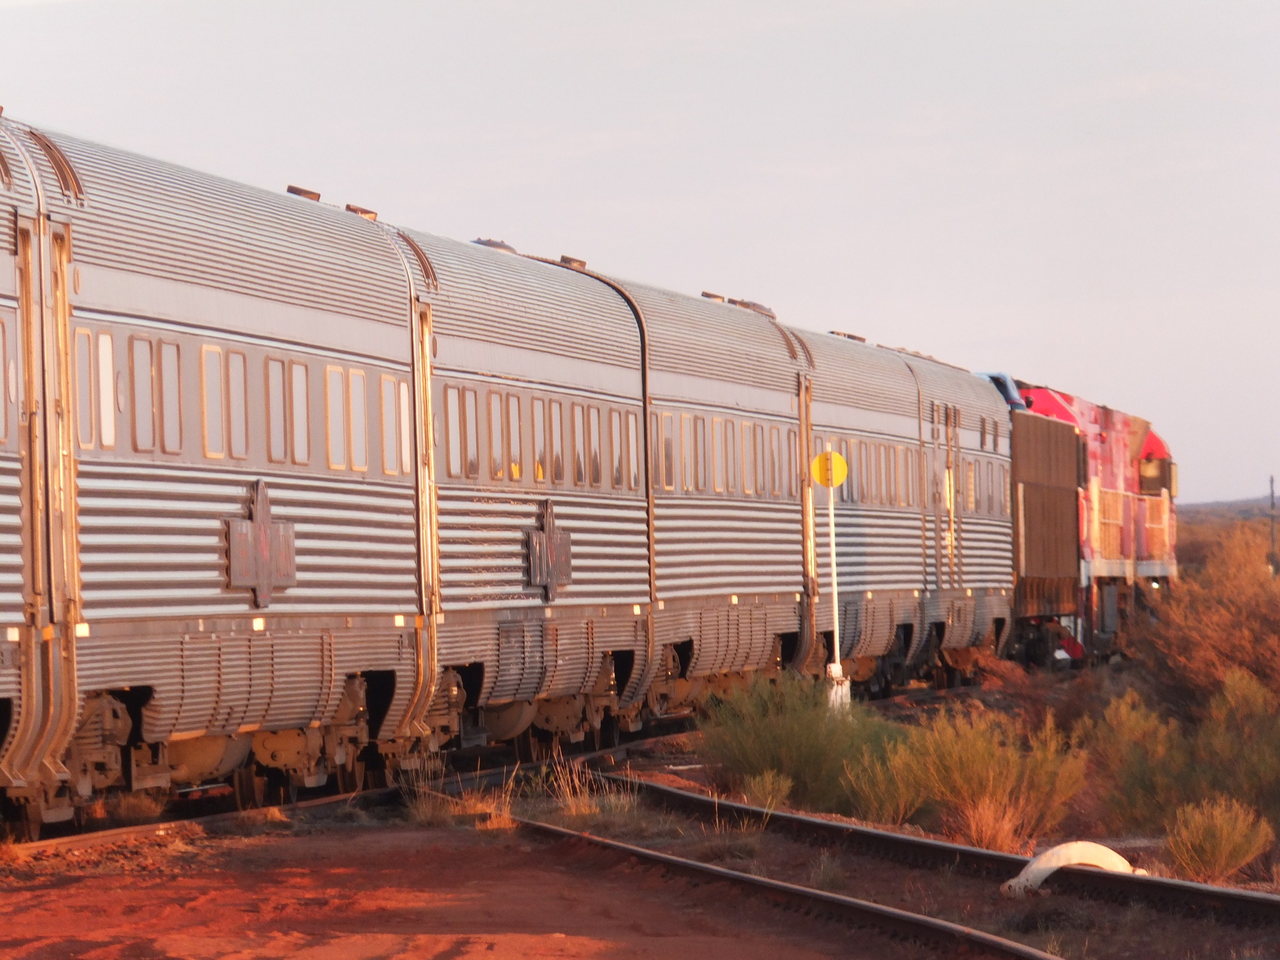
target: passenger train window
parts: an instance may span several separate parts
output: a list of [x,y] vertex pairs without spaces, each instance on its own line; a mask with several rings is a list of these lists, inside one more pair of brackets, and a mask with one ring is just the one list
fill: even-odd
[[712,490],[717,493],[725,493],[725,460],[723,447],[724,427],[724,419],[713,416],[711,433]]
[[153,450],[155,445],[154,370],[152,343],[147,339],[135,337],[130,339],[130,383],[132,399],[133,442],[135,450],[142,452]]
[[465,440],[463,458],[463,472],[466,477],[475,479],[479,478],[480,449],[479,440],[480,419],[478,409],[479,405],[477,390],[465,388],[462,390],[463,412],[463,436]]
[[182,449],[182,428],[180,366],[180,349],[178,343],[161,341],[160,352],[161,443],[163,451],[167,453],[180,453]]
[[772,424],[769,428],[768,455],[769,489],[773,496],[779,496],[782,491],[781,464],[781,428]]
[[310,460],[309,440],[309,377],[307,365],[299,362],[290,362],[291,393],[290,398],[292,457],[295,464],[306,465]]
[[964,496],[965,510],[970,513],[975,512],[978,500],[977,479],[978,475],[974,461],[966,460],[964,465],[965,469],[964,480],[965,487]]
[[674,490],[676,483],[676,445],[674,415],[670,413],[662,413],[661,417],[660,448],[661,461],[660,475],[663,488],[667,490]]
[[755,460],[755,489],[757,494],[764,495],[768,494],[766,469],[767,457],[765,428],[763,424],[755,424],[753,428],[753,437]]
[[225,456],[225,440],[224,387],[221,349],[215,346],[201,345],[201,383],[203,438],[203,452],[206,457],[220,459]]
[[74,336],[74,360],[76,380],[76,407],[77,439],[81,448],[93,447],[95,437],[93,411],[93,377],[92,332],[86,329],[76,329]]
[[707,443],[706,417],[696,416],[694,422],[695,485],[698,492],[706,492],[708,484]]
[[366,378],[364,370],[348,370],[349,402],[348,406],[349,420],[350,464],[353,471],[366,471],[368,467],[367,409]]
[[549,430],[550,436],[551,478],[554,483],[564,483],[564,455],[565,451],[563,405],[561,401],[551,400],[549,406],[549,415],[550,419]]
[[755,436],[752,423],[743,421],[741,430],[742,438],[742,492],[747,495],[755,494],[757,481]]
[[488,396],[489,416],[489,478],[493,480],[501,480],[506,478],[506,468],[508,457],[503,440],[503,395],[496,391],[490,391]]
[[413,439],[414,435],[412,427],[409,384],[401,379],[398,383],[399,404],[400,469],[403,474],[409,474],[411,470],[411,460]]
[[724,444],[725,484],[725,492],[732,495],[738,487],[737,426],[734,420],[725,420]]
[[625,485],[626,467],[626,444],[621,411],[612,408],[609,413],[609,442],[613,460],[612,485],[614,489],[623,489]]
[[285,384],[285,366],[282,360],[268,358],[267,363],[268,458],[270,461],[280,463],[287,459],[287,414]]
[[586,478],[586,439],[584,407],[580,404],[574,402],[571,406],[572,418],[573,470],[573,483],[580,486],[585,484]]
[[787,497],[794,500],[798,494],[797,485],[799,458],[798,447],[798,435],[796,430],[788,430],[787,437]]
[[597,406],[591,406],[588,411],[588,478],[592,487],[599,487],[602,482],[602,464],[603,456],[601,446],[601,411]]
[[694,470],[695,466],[694,445],[693,418],[691,414],[680,414],[680,423],[681,477],[682,479],[681,488],[685,493],[694,490]]
[[117,419],[113,339],[111,333],[101,332],[97,336],[98,346],[97,382],[98,392],[98,409],[100,420],[100,436],[101,446],[107,449],[114,448],[116,441],[116,427]]
[[227,387],[228,404],[229,452],[230,456],[237,459],[244,459],[248,457],[246,357],[243,353],[236,351],[229,351],[227,357],[228,382]]
[[642,439],[638,424],[639,417],[635,411],[629,411],[626,418],[627,422],[629,471],[629,488],[634,489],[639,489],[641,481],[641,449]]
[[346,416],[346,389],[344,369],[336,366],[325,366],[325,414],[327,445],[327,464],[330,469],[344,469],[348,466]]
[[532,402],[532,413],[534,472],[533,479],[538,482],[546,482],[548,473],[547,464],[548,451],[547,444],[546,402],[540,398],[534,398]]
[[[381,395],[381,416],[382,470],[384,474],[393,475],[400,473],[399,455],[397,410],[395,378],[384,374],[379,377],[379,387]],[[450,428],[450,421],[446,410],[446,438]]]
[[463,460],[461,392],[458,387],[445,387],[446,455],[446,471],[450,477],[461,477]]
[[520,411],[521,407],[521,400],[520,395],[507,395],[506,401],[507,407],[507,430],[509,462],[509,474],[512,481],[520,481],[524,475],[523,449]]

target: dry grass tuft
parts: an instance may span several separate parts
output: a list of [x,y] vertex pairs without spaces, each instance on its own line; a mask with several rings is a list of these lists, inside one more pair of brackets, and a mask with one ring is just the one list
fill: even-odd
[[1178,873],[1185,878],[1205,882],[1220,882],[1235,873],[1270,848],[1276,838],[1271,826],[1251,808],[1233,799],[1223,796],[1180,807],[1170,822],[1166,841],[1169,854]]
[[167,805],[167,797],[145,792],[130,792],[111,795],[106,804],[106,814],[109,821],[115,825],[129,826],[157,822],[163,815]]
[[765,770],[758,774],[747,775],[743,780],[742,791],[748,804],[771,811],[778,809],[786,803],[793,789],[793,782],[791,778],[774,770]]
[[848,889],[848,878],[843,868],[840,857],[828,850],[822,850],[811,862],[807,872],[806,885],[812,888],[834,892],[840,892]]

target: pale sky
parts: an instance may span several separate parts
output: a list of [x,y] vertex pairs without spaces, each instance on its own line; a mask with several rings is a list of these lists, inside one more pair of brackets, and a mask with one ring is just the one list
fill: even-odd
[[277,0],[0,0],[0,103],[10,117],[280,191],[290,182],[321,191],[324,201],[375,208],[383,219],[463,240],[493,236],[539,256],[573,255],[606,273],[695,295],[704,290],[765,303],[795,327],[844,330],[979,370],[1001,370],[1149,418],[1175,451],[1184,502],[1259,496],[1280,467],[1280,433],[1274,422],[1280,350],[1280,7],[1270,0],[873,0],[846,3],[733,0],[524,2]]

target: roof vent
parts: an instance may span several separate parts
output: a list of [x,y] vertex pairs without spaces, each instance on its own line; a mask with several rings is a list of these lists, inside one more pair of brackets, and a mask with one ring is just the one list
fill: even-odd
[[565,255],[561,255],[560,263],[565,266],[578,271],[582,271],[586,269],[586,261]]
[[772,320],[777,320],[776,314],[769,308],[752,301],[731,298],[727,301],[732,305],[747,309],[762,315]]
[[706,291],[702,291],[701,296],[710,300],[717,302],[724,303],[726,298],[724,296],[714,293]]
[[312,201],[319,201],[321,197],[320,192],[294,185],[288,185],[286,189],[287,193]]
[[518,252],[514,247],[501,240],[485,238],[478,238],[472,241],[474,244],[515,254]]
[[866,343],[867,342],[865,337],[842,331],[834,331],[829,331],[831,335],[862,343]]
[[378,216],[376,212],[368,209],[351,204],[347,204],[345,208],[348,212],[351,212],[369,221],[376,221]]

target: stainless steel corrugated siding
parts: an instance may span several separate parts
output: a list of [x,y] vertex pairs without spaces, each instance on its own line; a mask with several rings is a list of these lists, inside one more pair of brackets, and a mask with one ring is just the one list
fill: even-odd
[[[693,659],[689,671],[691,676],[741,672],[763,668],[772,662],[774,636],[798,629],[795,603],[777,604],[742,604],[715,609],[696,610],[696,625],[686,622],[685,626],[696,630]],[[670,628],[664,628],[663,633],[671,633]]]
[[[85,618],[154,617],[255,611],[248,589],[227,589],[225,519],[246,517],[250,477],[221,473],[84,462],[79,467],[80,553]],[[274,590],[269,610],[276,613],[414,611],[417,607],[415,525],[412,488],[406,485],[357,484],[268,477],[273,519],[294,521],[297,586]]]
[[[861,509],[838,505],[836,512],[837,571],[841,593],[890,589],[921,589],[924,585],[924,563],[920,513],[916,511]],[[816,547],[819,581],[825,592],[829,579],[829,543],[824,505],[816,506]]]
[[31,145],[52,206],[72,213],[76,260],[352,316],[401,324],[407,323],[408,294],[403,266],[379,228],[360,217],[324,204],[261,190],[163,162],[41,130],[65,153],[84,185],[84,207],[67,204],[43,153]]
[[406,231],[425,251],[437,274],[441,292],[431,295],[433,328],[438,333],[638,370],[641,362],[638,323],[620,296],[608,286],[581,273],[479,245],[458,242],[415,231]]
[[[6,188],[0,180],[0,202],[29,211],[33,210],[36,202],[34,186],[26,163],[12,140],[20,135],[20,129],[10,121],[0,119],[0,152],[12,178],[10,186]],[[12,216],[0,217],[0,249],[7,253],[16,248],[15,223]],[[33,150],[35,145],[27,143]]]
[[[441,593],[445,610],[465,608],[494,608],[542,604],[542,589],[528,587],[525,533],[538,527],[538,505],[546,495],[489,494],[466,488],[442,486],[438,488]],[[557,527],[571,535],[572,582],[559,588],[556,603],[634,604],[648,601],[647,531],[644,500],[578,496],[557,491],[553,499]]]
[[963,585],[968,588],[1008,588],[1012,586],[1012,520],[1008,518],[997,518],[966,516],[960,522],[960,540],[962,551],[962,565]]
[[977,416],[996,419],[1003,424],[1000,432],[1003,440],[1002,449],[1008,451],[1009,411],[1007,404],[991,382],[985,378],[931,359],[909,354],[901,354],[905,362],[915,373],[919,380],[924,399],[956,405],[961,409],[961,423],[964,428],[977,430]]
[[145,737],[151,741],[190,732],[232,733],[242,725],[259,724],[268,729],[285,729],[330,720],[340,703],[346,676],[365,670],[398,670],[406,682],[397,684],[396,701],[408,696],[409,691],[401,690],[414,670],[413,646],[402,644],[398,635],[354,633],[240,637],[152,636],[123,642],[117,638],[89,638],[78,642],[78,674],[81,690],[96,690],[129,685],[153,687],[154,695],[144,712]]
[[727,501],[660,497],[656,505],[655,529],[658,595],[663,599],[686,596],[793,592],[802,589],[803,555],[800,507],[798,503]]
[[815,401],[837,403],[856,408],[908,416],[914,419],[918,417],[918,393],[914,378],[898,352],[840,337],[820,334],[811,331],[793,330],[794,334],[806,342],[814,359],[813,394]]
[[22,560],[23,530],[21,520],[21,463],[15,458],[7,455],[0,458],[0,624],[17,625],[25,622],[23,592],[23,565]]
[[769,387],[794,394],[797,388],[797,375],[802,361],[790,359],[782,332],[766,318],[750,310],[702,298],[695,298],[626,281],[615,281],[627,290],[640,306],[645,319],[651,369]]

